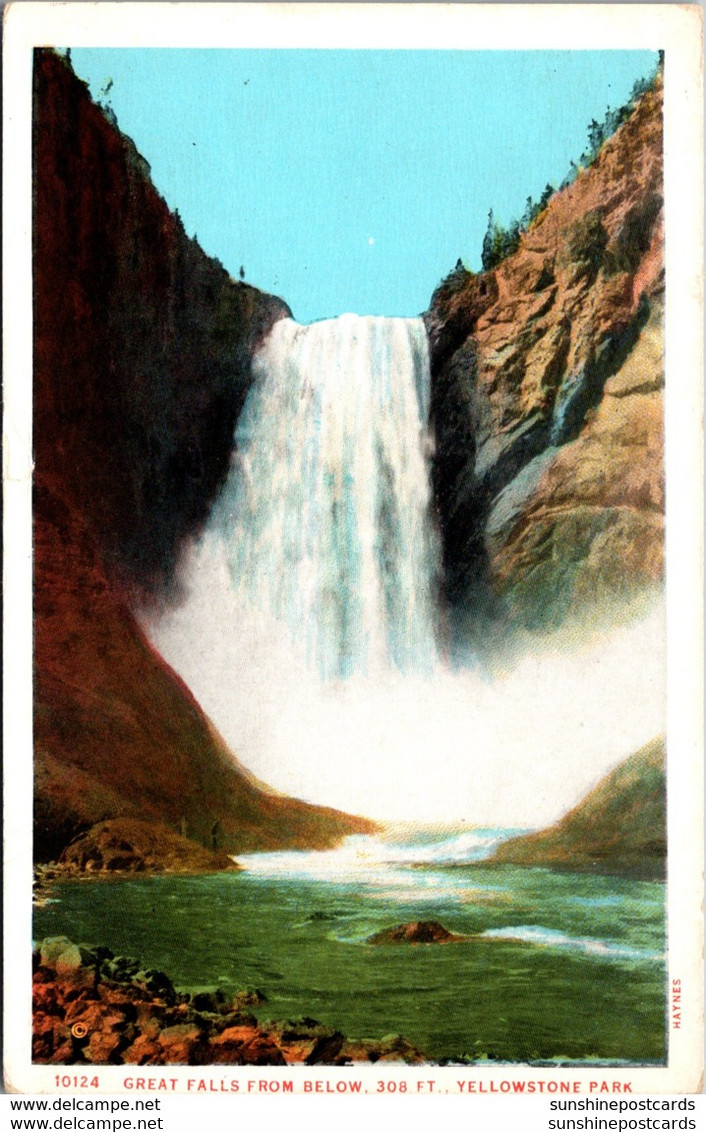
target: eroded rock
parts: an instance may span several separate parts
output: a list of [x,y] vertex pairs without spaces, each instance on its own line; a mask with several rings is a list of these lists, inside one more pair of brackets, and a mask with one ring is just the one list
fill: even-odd
[[[547,632],[573,620],[631,617],[639,597],[649,600],[663,579],[663,355],[662,89],[660,80],[571,186],[555,194],[522,238],[518,250],[491,272],[475,276],[457,269],[436,291],[426,318],[432,355],[432,415],[436,436],[434,487],[442,534],[445,590],[457,624],[494,623],[506,630]],[[480,627],[473,637],[479,649],[496,636]]]

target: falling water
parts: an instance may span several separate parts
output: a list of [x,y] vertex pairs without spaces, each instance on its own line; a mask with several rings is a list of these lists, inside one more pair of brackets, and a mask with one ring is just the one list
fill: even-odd
[[289,623],[292,638],[304,648],[309,661],[327,678],[346,677],[357,671],[372,673],[391,664],[403,670],[431,670],[435,659],[435,597],[439,550],[431,515],[427,424],[430,380],[427,338],[422,320],[345,316],[304,327],[287,318],[277,322],[254,359],[254,383],[236,429],[233,466],[216,516],[225,542],[233,587],[246,601]]

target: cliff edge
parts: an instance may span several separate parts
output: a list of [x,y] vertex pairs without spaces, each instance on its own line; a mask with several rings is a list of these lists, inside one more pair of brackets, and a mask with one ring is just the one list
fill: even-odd
[[372,829],[370,822],[277,795],[253,780],[235,759],[180,679],[150,646],[131,611],[136,600],[158,600],[171,587],[182,543],[199,530],[228,471],[234,424],[249,388],[252,351],[276,319],[290,314],[285,302],[231,279],[220,263],[207,257],[154,189],[145,160],[99,107],[62,57],[46,49],[34,54],[34,628],[35,858],[57,857],[70,840],[100,821],[144,819],[211,849],[214,836],[220,850],[329,846],[346,834]]
[[571,185],[556,193],[522,236],[518,250],[492,270],[476,276],[458,267],[437,289],[425,317],[432,353],[432,411],[436,434],[435,491],[443,542],[446,598],[459,624],[545,632],[570,621],[623,618],[640,609],[661,586],[663,574],[663,307],[662,88],[659,76],[653,89],[644,94],[630,116]]

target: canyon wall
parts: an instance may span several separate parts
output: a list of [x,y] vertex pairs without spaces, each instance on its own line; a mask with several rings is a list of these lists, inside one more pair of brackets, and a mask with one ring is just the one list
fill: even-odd
[[433,378],[432,409],[436,435],[435,490],[443,541],[446,598],[458,625],[479,639],[496,629],[545,632],[568,622],[621,618],[638,611],[662,583],[664,525],[662,312],[663,308],[662,89],[659,77],[654,89],[644,95],[631,116],[604,145],[595,162],[555,196],[523,235],[518,250],[492,271],[476,276],[458,267],[437,290],[425,318],[431,342]]
[[283,301],[230,278],[221,263],[206,256],[152,186],[148,166],[131,141],[111,123],[63,58],[50,51],[36,52],[34,100],[34,306],[35,310],[34,405],[34,445],[38,478],[81,510],[110,572],[138,591],[156,591],[170,583],[184,538],[197,531],[228,471],[234,425],[250,385],[250,360],[254,347],[276,320],[291,313]]
[[136,600],[158,601],[173,584],[182,542],[197,533],[228,470],[234,424],[249,388],[252,350],[277,318],[290,314],[286,303],[234,280],[191,239],[152,186],[146,162],[90,97],[65,60],[49,50],[35,56],[34,113],[34,632],[35,854],[40,860],[56,856],[70,839],[96,822],[117,818],[143,819],[211,846],[213,825],[220,849],[329,846],[345,833],[371,828],[370,823],[273,794],[250,777],[234,758],[181,681],[148,644],[131,611]]
[[[188,236],[152,185],[147,164],[57,53],[36,52],[34,98],[34,231],[35,683],[36,853],[46,859],[99,820],[144,818],[207,844],[217,821],[222,848],[324,845],[371,824],[274,795],[244,772],[175,673],[148,644],[132,613],[138,602],[160,603],[177,592],[181,548],[200,531],[228,472],[234,426],[250,386],[252,353],[275,321],[291,313],[283,301],[233,279]],[[661,86],[659,80],[587,169],[553,198],[523,236],[518,250],[492,271],[474,275],[459,267],[437,290],[424,317],[431,345],[435,499],[443,548],[443,582],[450,623],[462,639],[481,647],[512,632],[544,632],[572,622],[632,616],[661,588],[663,567],[663,264]]]

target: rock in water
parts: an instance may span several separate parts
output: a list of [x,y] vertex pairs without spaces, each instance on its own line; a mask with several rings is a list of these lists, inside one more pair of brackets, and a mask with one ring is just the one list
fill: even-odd
[[375,944],[400,943],[443,943],[458,942],[466,937],[451,932],[437,921],[415,921],[380,931],[369,938],[367,942]]

